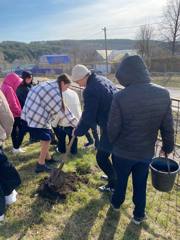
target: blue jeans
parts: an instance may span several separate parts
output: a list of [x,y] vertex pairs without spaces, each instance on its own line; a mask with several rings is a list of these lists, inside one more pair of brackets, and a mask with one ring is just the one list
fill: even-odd
[[149,169],[149,165],[151,161],[152,160],[132,160],[128,159],[120,158],[116,156],[113,156],[113,161],[114,167],[116,174],[117,180],[115,188],[115,192],[113,193],[111,201],[113,205],[117,208],[119,208],[124,201],[125,199],[126,192],[129,175],[132,174],[133,190],[133,202],[135,206],[134,210],[133,215],[138,218],[142,218],[145,216],[146,198],[146,192],[147,180]]

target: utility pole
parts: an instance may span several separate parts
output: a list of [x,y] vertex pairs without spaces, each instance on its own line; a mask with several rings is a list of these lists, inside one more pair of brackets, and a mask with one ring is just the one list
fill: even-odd
[[105,26],[102,30],[104,31],[105,45],[106,61],[106,73],[108,76],[108,59],[107,46],[107,30]]

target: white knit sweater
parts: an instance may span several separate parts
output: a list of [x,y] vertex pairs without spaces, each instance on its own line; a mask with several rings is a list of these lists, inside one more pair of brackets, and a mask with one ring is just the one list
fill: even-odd
[[[80,101],[78,95],[75,91],[71,89],[67,89],[67,90],[63,92],[63,99],[65,104],[71,113],[75,116],[77,120],[80,120],[82,112],[81,110],[81,106]],[[68,123],[67,119],[63,119],[60,124],[60,126],[65,127],[66,127],[70,126],[69,121]]]

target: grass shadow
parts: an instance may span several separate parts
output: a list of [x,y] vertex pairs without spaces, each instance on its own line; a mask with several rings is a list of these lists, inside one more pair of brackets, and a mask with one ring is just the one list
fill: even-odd
[[99,212],[107,202],[107,199],[102,195],[101,199],[94,199],[89,202],[86,206],[79,209],[71,215],[63,231],[63,233],[53,239],[55,240],[65,240],[69,239],[78,240],[84,239],[82,240],[88,240],[88,236],[91,229],[92,228],[97,217]]
[[[167,238],[162,234],[157,232],[151,227],[150,227],[148,222],[152,221],[152,219],[150,218],[148,218],[147,222],[143,222],[142,224],[138,226],[136,225],[131,221],[128,225],[124,233],[123,240],[128,240],[132,238],[134,240],[140,239],[141,230],[143,229],[144,230],[148,233],[154,237],[154,239],[159,239],[166,240]],[[123,214],[130,219],[131,217],[131,216],[127,211],[123,210]],[[154,224],[154,221],[153,222]]]
[[128,239],[138,240],[140,239],[141,233],[143,226],[141,225],[135,225],[134,223],[130,222],[127,227],[122,238],[122,240],[130,240]]
[[[143,229],[154,236],[155,239],[158,239],[167,240],[167,237],[159,233],[155,232],[155,230],[151,227],[149,225],[149,223],[148,225],[145,221],[142,225]],[[168,239],[170,239],[169,237]]]
[[42,224],[44,220],[43,219],[42,213],[46,212],[50,212],[52,207],[52,203],[51,205],[48,201],[45,201],[39,198],[36,198],[34,202],[32,203],[30,212],[28,213],[27,213],[26,217],[22,216],[24,217],[20,219],[16,219],[12,222],[9,222],[5,223],[2,225],[0,227],[1,236],[5,238],[3,239],[8,239],[16,235],[16,240],[20,240],[24,238],[27,232],[32,226],[36,224],[37,225]]
[[113,240],[114,238],[114,236],[116,232],[117,227],[119,223],[120,217],[120,212],[116,212],[110,207],[106,215],[106,218],[103,224],[100,235],[99,236],[98,240],[111,240],[109,239]]
[[86,154],[95,154],[95,150],[92,148],[86,148],[88,149],[84,148],[79,148],[78,151],[79,152],[75,155],[73,156],[72,154],[72,158],[76,157],[77,158],[84,158],[82,157]]

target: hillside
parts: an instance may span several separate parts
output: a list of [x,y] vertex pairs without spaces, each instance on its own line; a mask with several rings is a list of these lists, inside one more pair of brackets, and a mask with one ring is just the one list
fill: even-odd
[[[38,59],[41,55],[46,54],[60,54],[64,53],[73,55],[74,53],[81,54],[88,54],[88,53],[98,49],[104,49],[104,40],[60,40],[58,41],[45,41],[25,43],[21,42],[9,41],[5,41],[0,43],[0,61],[4,60],[7,62],[12,63],[14,60],[19,59],[23,60],[26,62],[32,62]],[[110,39],[107,41],[108,49],[114,49],[118,50],[123,49],[133,49],[135,46],[136,40],[120,39]]]

